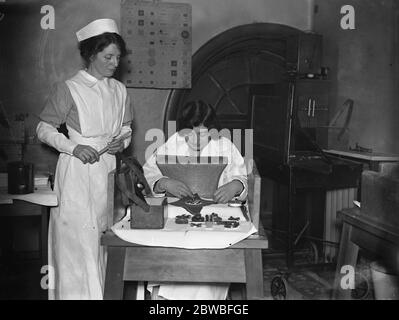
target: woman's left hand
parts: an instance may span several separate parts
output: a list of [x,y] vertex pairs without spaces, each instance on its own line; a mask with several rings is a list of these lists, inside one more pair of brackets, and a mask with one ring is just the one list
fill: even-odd
[[234,198],[236,195],[241,193],[243,189],[243,184],[238,180],[234,180],[220,187],[215,191],[214,196],[214,200],[219,203],[226,203]]
[[108,148],[109,148],[107,153],[114,155],[119,152],[123,151],[124,147],[124,145],[123,140],[119,139],[117,139],[112,141],[111,141],[108,146]]

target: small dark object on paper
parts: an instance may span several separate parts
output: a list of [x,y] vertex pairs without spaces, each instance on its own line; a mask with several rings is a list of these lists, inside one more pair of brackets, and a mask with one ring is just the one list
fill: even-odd
[[238,225],[240,225],[238,221],[223,221],[224,227],[227,228],[236,228],[240,226]]
[[230,220],[231,222],[231,220],[235,221],[239,221],[241,219],[239,217],[235,217],[231,216],[227,219]]
[[176,224],[188,224],[188,219],[186,218],[176,218],[175,221]]
[[175,219],[175,223],[178,224],[188,224],[190,215],[179,215],[181,216],[176,216]]
[[210,219],[210,221],[215,222],[223,221],[222,220],[222,218],[217,215],[219,214],[213,213],[212,212]]
[[204,217],[201,216],[201,214],[197,214],[193,216],[191,220],[193,222],[203,222],[205,221]]

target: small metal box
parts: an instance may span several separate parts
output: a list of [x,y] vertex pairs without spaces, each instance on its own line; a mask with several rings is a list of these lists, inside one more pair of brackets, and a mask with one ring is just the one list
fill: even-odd
[[165,225],[165,208],[167,203],[166,198],[161,205],[150,205],[148,211],[146,211],[138,205],[134,204],[130,205],[131,219],[131,229],[163,229]]

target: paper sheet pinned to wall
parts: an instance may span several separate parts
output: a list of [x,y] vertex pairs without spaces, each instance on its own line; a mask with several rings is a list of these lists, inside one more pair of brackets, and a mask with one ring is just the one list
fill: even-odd
[[192,27],[191,18],[191,4],[125,0],[122,5],[122,35],[127,45],[128,52],[122,63],[122,80],[127,87],[166,88],[191,88]]

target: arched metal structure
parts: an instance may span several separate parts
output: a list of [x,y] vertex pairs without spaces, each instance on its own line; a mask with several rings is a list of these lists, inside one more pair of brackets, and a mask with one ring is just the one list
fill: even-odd
[[181,109],[188,100],[201,99],[213,105],[216,110],[221,126],[227,128],[250,128],[251,109],[250,92],[251,86],[258,84],[276,83],[282,81],[286,74],[286,65],[287,37],[299,34],[300,30],[284,25],[268,23],[256,23],[252,24],[239,26],[228,30],[211,39],[194,54],[192,64],[192,89],[172,90],[168,98],[166,109],[164,115],[164,131],[167,132],[168,121],[176,120]]

